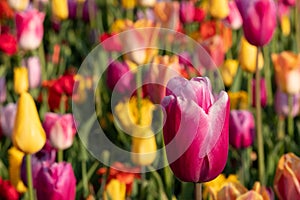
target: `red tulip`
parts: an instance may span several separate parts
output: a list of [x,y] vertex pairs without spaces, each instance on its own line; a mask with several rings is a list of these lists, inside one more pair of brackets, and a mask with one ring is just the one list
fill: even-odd
[[0,50],[9,55],[12,55],[16,53],[17,49],[17,43],[16,38],[12,35],[8,33],[3,33],[5,34],[0,34]]
[[243,28],[245,37],[250,44],[257,46],[263,46],[270,42],[275,31],[276,25],[276,8],[274,0],[235,0],[238,8],[240,12],[243,19]]
[[0,176],[0,199],[3,200],[17,200],[19,199],[19,195],[17,191],[10,182],[11,181],[5,180],[3,180]]
[[229,141],[232,146],[238,149],[241,148],[246,148],[252,145],[255,137],[255,127],[254,118],[251,112],[250,112],[246,110],[233,110],[230,112],[229,131]]
[[164,138],[168,160],[171,168],[176,177],[183,181],[194,182],[204,182],[212,180],[220,174],[224,168],[227,160],[229,140],[228,132],[229,124],[229,98],[226,92],[222,91],[219,95],[213,96],[210,80],[205,77],[200,77],[194,78],[189,81],[181,77],[175,77],[168,82],[167,87],[166,96],[161,103],[164,108],[166,113],[165,118],[165,123],[163,128]]

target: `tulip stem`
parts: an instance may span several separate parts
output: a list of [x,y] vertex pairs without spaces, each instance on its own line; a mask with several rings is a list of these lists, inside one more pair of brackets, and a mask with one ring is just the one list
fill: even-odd
[[195,183],[195,200],[202,200],[202,183]]
[[256,65],[256,81],[255,93],[256,109],[256,132],[257,136],[258,152],[258,170],[259,180],[263,186],[264,184],[265,186],[265,180],[264,176],[265,172],[264,155],[264,145],[262,129],[262,124],[261,107],[260,98],[261,100],[260,90],[260,86],[259,88],[260,82],[260,71],[258,65],[259,55],[261,48],[259,47],[257,48]]
[[86,162],[84,159],[81,163],[82,176],[83,186],[83,196],[86,197],[87,197],[89,192],[88,189],[88,180],[87,175],[86,171],[87,173],[86,166]]
[[138,118],[137,124],[140,124],[141,122],[141,107],[142,101],[141,103],[142,97],[142,87],[141,89],[142,81],[142,72],[141,68],[138,68],[137,72],[136,73],[136,79],[137,95],[137,106],[138,112],[138,116],[137,120]]
[[31,156],[30,154],[26,154],[26,168],[27,178],[28,190],[29,196],[29,200],[34,200],[33,185],[32,176],[31,161]]
[[288,133],[290,137],[291,140],[293,140],[294,133],[293,128],[294,127],[293,118],[292,111],[293,113],[293,95],[289,94],[288,95],[288,106],[289,110],[288,117]]
[[57,152],[57,160],[58,162],[62,162],[63,160],[63,150],[59,149]]
[[248,107],[251,108],[252,104],[252,95],[254,91],[252,91],[252,82],[253,76],[252,78],[252,73],[248,72],[247,74],[248,78],[247,76],[247,82],[248,98]]
[[279,115],[278,124],[278,129],[277,136],[278,140],[280,140],[284,139],[285,134],[284,129],[284,124],[285,122],[284,117],[280,116]]
[[297,0],[296,3],[296,5],[294,9],[295,9],[295,23],[294,23],[296,27],[295,27],[297,48],[297,52],[300,52],[300,27],[298,19],[299,19],[299,13],[298,13],[300,10],[300,2]]
[[247,184],[249,180],[249,166],[250,162],[249,157],[250,157],[249,155],[251,151],[251,148],[247,148],[245,149],[241,149],[241,159],[242,163],[241,178],[242,180],[241,181],[243,185]]

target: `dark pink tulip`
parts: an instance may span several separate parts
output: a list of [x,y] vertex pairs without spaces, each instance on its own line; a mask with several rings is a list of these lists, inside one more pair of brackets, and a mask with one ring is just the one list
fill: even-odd
[[257,46],[263,46],[270,42],[275,31],[276,27],[276,8],[274,0],[235,0],[238,8],[240,12],[243,19],[243,29],[245,37],[250,44]]
[[[261,94],[260,93],[261,100],[261,106],[264,107],[267,105],[267,94],[266,83],[264,78],[263,77],[260,81],[260,86],[261,90],[260,88]],[[256,84],[255,79],[253,79],[252,82],[252,92],[253,90],[252,97],[252,106],[255,107],[256,105],[256,104],[255,97],[256,99],[255,90],[256,92],[255,86],[256,88],[255,84],[255,82]]]
[[92,17],[94,19],[96,16],[97,11],[98,11],[97,5],[95,1],[96,0],[85,0],[83,7],[82,16],[82,17],[84,21],[88,22],[90,21],[90,17]]
[[243,20],[240,13],[234,0],[233,1],[229,1],[228,5],[230,10],[229,15],[224,19],[224,23],[229,26],[233,29],[238,29],[242,26],[243,22]]
[[47,137],[50,141],[52,146],[56,148],[56,149],[60,149],[63,150],[68,148],[73,144],[73,140],[76,133],[76,131],[74,119],[72,114],[64,114],[62,115],[54,113],[46,113],[44,119],[43,126],[47,135]]
[[234,147],[238,149],[242,148],[246,148],[252,145],[255,137],[255,127],[254,118],[251,112],[250,112],[246,110],[233,110],[230,112],[229,129],[229,143]]
[[189,23],[193,22],[195,14],[195,9],[194,2],[190,1],[181,1],[180,4],[179,15],[180,13],[180,19],[182,23]]
[[165,110],[165,123],[163,128],[164,140],[166,147],[167,157],[173,172],[178,179],[189,182],[204,182],[212,180],[220,174],[224,168],[227,160],[229,140],[228,130],[229,126],[229,109],[230,105],[228,96],[226,92],[222,91],[217,95],[213,95],[210,80],[206,77],[200,77],[194,78],[189,81],[181,77],[175,77],[168,82],[167,87],[166,96],[161,103]]
[[75,19],[77,15],[77,1],[75,0],[68,0],[68,15],[69,19]]
[[39,172],[37,178],[37,188],[36,186],[37,198],[39,200],[74,200],[76,193],[76,180],[71,164],[64,162],[54,163],[49,166],[44,165]]
[[10,103],[8,104],[2,108],[0,108],[0,125],[2,129],[2,132],[5,136],[10,137],[11,137],[12,131],[14,127],[16,113],[17,109],[17,105],[14,103]]
[[6,100],[6,95],[7,97],[6,90],[6,78],[4,77],[0,77],[0,103],[4,103]]
[[295,0],[282,0],[284,4],[286,4],[288,6],[295,6],[296,2]]
[[129,67],[126,62],[125,62],[114,61],[110,63],[107,70],[107,83],[108,87],[112,90],[114,90],[120,93],[124,93],[129,91],[131,90],[133,86],[134,76],[132,72],[130,71]]
[[[288,96],[286,93],[282,92],[279,90],[277,90],[275,94],[275,110],[278,115],[283,116],[288,116],[289,114],[288,97]],[[300,98],[300,94],[296,94],[291,98],[293,98],[292,115],[294,117],[298,115],[299,113],[300,103],[299,105]]]

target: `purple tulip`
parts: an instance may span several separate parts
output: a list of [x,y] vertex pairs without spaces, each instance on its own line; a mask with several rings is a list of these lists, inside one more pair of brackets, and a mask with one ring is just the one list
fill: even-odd
[[37,179],[37,185],[36,189],[37,195],[38,200],[71,200],[75,199],[76,189],[76,180],[71,164],[64,162],[54,163],[49,166],[43,165],[38,174]]
[[270,42],[275,31],[276,25],[276,8],[274,0],[235,0],[238,8],[240,12],[243,19],[243,28],[245,37],[250,44],[257,46],[263,46]]
[[[277,90],[275,94],[275,110],[278,115],[283,116],[288,116],[289,114],[288,96],[286,93],[282,92],[279,90]],[[299,102],[300,98],[300,94],[296,94],[291,98],[293,98],[292,115],[294,117],[298,115],[299,113],[299,109],[300,107]]]
[[29,85],[31,89],[33,89],[39,87],[41,83],[41,65],[40,60],[38,56],[33,56],[24,60],[24,65],[27,67],[28,71]]
[[155,22],[155,17],[153,9],[148,8],[143,11],[139,9],[138,11],[137,9],[137,20],[144,19],[145,19]]
[[75,19],[77,15],[77,0],[68,0],[68,9],[69,19]]
[[86,0],[84,3],[83,7],[82,16],[83,20],[87,22],[90,21],[90,17],[94,18],[96,17],[97,9],[98,11],[97,6],[95,0]]
[[180,4],[179,15],[180,13],[180,19],[182,23],[190,23],[194,21],[195,11],[195,9],[194,2],[190,1],[181,1]]
[[11,137],[13,128],[14,128],[15,119],[17,107],[18,106],[14,103],[10,103],[8,104],[0,110],[0,122],[2,130],[2,132],[5,136],[10,137]]
[[254,118],[251,112],[250,112],[246,110],[233,110],[230,112],[229,129],[229,143],[234,147],[238,149],[242,148],[246,148],[252,145],[255,137],[255,127]]
[[126,62],[122,62],[114,61],[109,64],[107,72],[107,84],[108,86],[111,90],[115,90],[120,93],[124,93],[130,91],[131,88],[132,90],[134,77],[132,72],[130,71],[129,67]]
[[6,95],[7,97],[6,92],[6,81],[5,77],[0,77],[0,103],[4,103],[6,100]]
[[[267,92],[265,79],[262,78],[260,81],[260,89],[261,95],[260,93],[261,101],[261,106],[264,107],[267,105]],[[252,92],[253,90],[252,99],[252,106],[255,107],[256,105],[256,100],[255,102],[256,96],[255,91],[256,91],[255,87],[256,88],[255,84],[256,82],[254,78],[252,81]]]
[[242,26],[243,22],[243,20],[239,11],[235,2],[236,1],[229,1],[228,5],[230,10],[229,15],[224,19],[224,23],[229,26],[233,29],[235,30],[240,28]]
[[[56,151],[54,150],[48,151],[44,149],[42,149],[42,150],[33,155],[31,155],[31,162],[32,174],[33,186],[36,187],[38,186],[37,181],[37,177],[40,170],[43,166],[49,166],[53,163],[55,162],[56,155]],[[24,184],[27,186],[27,182],[26,163],[25,157],[24,155],[21,167],[21,178]]]
[[220,174],[224,168],[226,164],[228,153],[229,137],[228,133],[229,123],[229,99],[227,93],[222,90],[219,95],[213,96],[211,85],[209,79],[205,77],[200,77],[194,78],[189,81],[181,77],[175,77],[168,82],[167,87],[166,96],[161,103],[165,110],[165,123],[163,129],[164,139],[166,146],[167,157],[171,168],[176,177],[183,181],[194,182],[204,182],[212,180]]

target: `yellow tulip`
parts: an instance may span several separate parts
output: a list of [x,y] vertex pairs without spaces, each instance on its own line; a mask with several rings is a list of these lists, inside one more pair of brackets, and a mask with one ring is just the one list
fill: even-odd
[[282,32],[284,36],[288,36],[290,34],[291,28],[290,20],[288,15],[285,15],[281,17],[280,22]]
[[15,121],[15,125],[13,130],[12,139],[14,146],[23,152],[27,154],[33,154],[41,150],[44,145],[46,141],[46,135],[43,128],[37,111],[36,106],[32,97],[29,93],[23,92],[20,96],[17,106],[17,111]]
[[212,17],[219,18],[217,19],[222,19],[228,16],[229,12],[229,9],[228,0],[209,0],[209,11]]
[[18,11],[22,11],[26,9],[27,8],[29,4],[29,0],[8,0],[9,6],[15,10]]
[[136,3],[136,0],[123,0],[121,1],[123,8],[128,9],[133,9],[136,5],[137,1]]
[[52,8],[52,12],[55,17],[61,20],[67,19],[68,17],[68,1],[66,0],[53,0],[51,1],[52,5],[51,3]]
[[[253,45],[252,45],[243,37],[242,36],[241,42],[239,56],[239,61],[242,68],[244,70],[248,72],[253,73],[256,71],[256,63],[257,51],[257,47]],[[264,62],[263,57],[261,51],[259,55],[259,59],[258,63],[259,69],[262,69]]]
[[14,70],[14,89],[15,93],[20,94],[23,92],[24,92],[28,91],[29,85],[28,75],[28,71],[26,67],[15,67]]
[[240,92],[228,92],[228,93],[230,100],[230,108],[231,110],[238,109],[247,109],[248,107],[248,96],[247,92],[243,91],[238,91]]
[[121,182],[120,181],[116,179],[111,179],[113,180],[110,180],[106,187],[105,191],[104,192],[103,199],[106,200],[125,200],[126,188],[126,184]]
[[220,70],[224,83],[226,86],[230,86],[232,83],[237,72],[238,66],[238,62],[237,60],[229,59],[224,62],[224,63],[220,68]]
[[12,184],[20,194],[26,192],[27,189],[21,179],[21,168],[22,160],[24,156],[24,153],[20,151],[15,147],[11,147],[8,151],[9,165],[9,172],[10,180]]
[[112,33],[118,33],[124,31],[127,26],[132,26],[133,24],[134,23],[130,20],[126,19],[119,19],[115,20],[111,26],[111,28],[110,28]]
[[[141,133],[138,129],[133,131],[132,143],[131,152],[132,152],[131,156],[132,162],[138,165],[143,166],[149,165],[155,160],[156,156],[157,145],[156,144],[155,136],[151,129],[150,128]],[[139,138],[134,136],[139,135]]]
[[138,114],[137,99],[134,95],[130,100],[126,100],[117,104],[115,108],[115,113],[114,113],[120,124],[122,129],[126,132],[132,134],[133,129],[134,130],[140,130],[135,132],[143,132],[143,130],[147,129],[151,126],[152,120],[152,113],[155,107],[151,101],[147,99],[142,99],[141,102],[141,117],[139,125],[138,122]]

